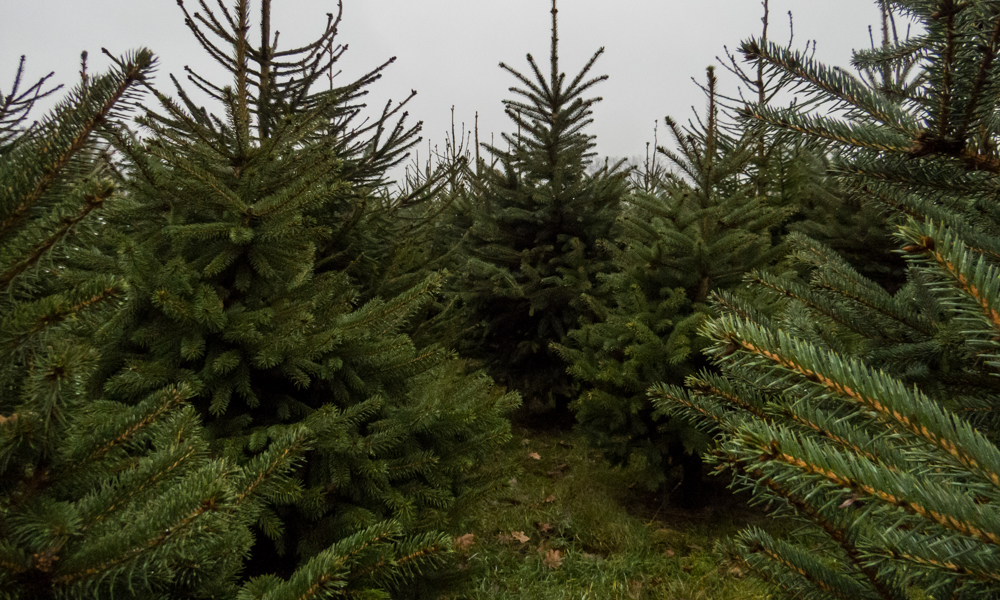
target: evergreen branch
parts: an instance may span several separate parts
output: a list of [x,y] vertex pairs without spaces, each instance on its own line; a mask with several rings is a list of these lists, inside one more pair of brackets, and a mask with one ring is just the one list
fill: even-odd
[[992,545],[1000,545],[1000,531],[994,530],[988,517],[989,513],[967,496],[950,493],[903,472],[888,474],[880,471],[879,466],[852,455],[839,453],[831,448],[822,448],[810,440],[798,439],[790,432],[763,427],[738,431],[735,437],[763,460],[789,466],[802,473],[816,476],[838,488],[845,489],[876,499],[951,530]]
[[[850,518],[841,518],[837,523],[828,518],[826,513],[809,502],[810,495],[801,496],[767,475],[758,469],[750,470],[743,461],[733,458],[726,460],[726,464],[742,475],[763,485],[772,493],[785,501],[799,515],[807,519],[817,526],[838,545],[854,566],[862,572],[872,587],[883,600],[905,600],[905,595],[900,592],[898,588],[888,585],[875,569],[868,565],[866,558],[849,533],[853,523]],[[712,453],[725,459],[730,456],[720,449]]]
[[[238,25],[234,30],[236,38],[234,43],[235,57],[233,71],[236,77],[235,106],[232,111],[234,133],[236,138],[236,150],[241,163],[250,149],[250,117],[248,103],[248,91],[247,78],[248,62],[249,0],[236,0],[235,10],[237,15]],[[241,165],[234,165],[238,170]]]
[[741,540],[747,543],[747,550],[761,554],[832,597],[844,600],[855,600],[871,597],[867,590],[856,580],[837,572],[823,564],[808,554],[789,544],[772,538],[761,530],[752,530]]
[[994,109],[994,100],[992,96],[984,99],[984,93],[992,73],[995,58],[1000,47],[1000,19],[995,19],[988,43],[977,45],[976,49],[982,51],[982,58],[979,63],[979,67],[966,100],[966,109],[955,136],[959,139],[966,139],[970,128],[974,123],[982,121],[976,116],[977,109],[989,113]]
[[937,114],[933,116],[938,123],[937,137],[942,140],[946,139],[950,133],[949,129],[953,95],[953,67],[955,62],[957,41],[956,36],[955,17],[959,9],[956,0],[942,0],[940,8],[931,18],[944,20],[944,51],[941,56],[941,60],[936,64],[940,69],[932,71],[932,77],[940,73],[941,80],[939,84],[934,86],[934,90],[940,98],[940,103],[937,108]]
[[709,396],[722,399],[730,405],[738,408],[762,420],[770,420],[770,416],[763,410],[764,403],[758,398],[753,399],[757,401],[747,401],[734,390],[730,382],[706,372],[698,376],[691,376],[685,380],[685,385],[698,395]]
[[[323,34],[314,41],[307,45],[282,51],[275,51],[272,57],[296,56],[305,52],[313,52],[322,51],[326,49],[339,30],[339,25],[342,19],[343,13],[343,0],[338,0],[338,11],[336,17],[331,13],[327,13],[327,22]],[[296,61],[293,63],[297,65],[308,61]],[[346,50],[346,45],[340,51]]]
[[891,530],[881,533],[882,543],[876,552],[894,560],[904,561],[928,571],[943,571],[952,576],[956,575],[981,582],[1000,581],[1000,575],[996,559],[980,547],[976,547],[962,539],[943,539],[920,535],[918,532],[901,530],[897,531]]
[[325,595],[329,587],[344,588],[350,573],[348,566],[366,552],[373,548],[379,547],[399,534],[400,527],[397,523],[389,522],[375,525],[353,535],[335,544],[310,560],[296,571],[288,580],[270,591],[272,597],[284,597],[296,600],[310,600]]
[[19,129],[20,125],[28,116],[37,101],[41,100],[51,95],[64,86],[60,85],[44,90],[47,81],[53,77],[54,72],[50,72],[23,91],[19,90],[23,77],[26,57],[21,55],[13,83],[9,94],[0,93],[0,155],[7,153],[14,142],[20,143],[24,138],[19,138],[23,132]]
[[588,89],[598,83],[609,79],[609,75],[603,75],[594,77],[584,83],[580,83],[599,58],[605,51],[605,47],[600,47],[591,57],[582,69],[578,73],[571,82],[567,89],[563,93],[567,96],[578,96],[584,93]]
[[[956,154],[956,155],[968,169],[975,171],[984,171],[993,174],[1000,174],[1000,157],[987,155],[977,152],[973,149],[969,148],[965,148]],[[922,151],[922,146],[917,146],[916,152]]]
[[969,576],[981,581],[988,580],[1000,581],[1000,573],[995,571],[971,569],[952,561],[948,561],[936,560],[903,551],[886,551],[887,555],[897,560],[906,561],[924,567],[932,567],[959,575]]
[[[62,323],[94,306],[118,299],[125,293],[122,285],[110,285],[93,291],[79,290],[85,296],[68,299],[61,295],[51,296],[34,303],[26,304],[23,312],[16,310],[9,320],[0,320],[0,327],[5,327],[10,323],[31,322],[30,327],[22,328],[16,333],[11,333],[8,345],[10,353],[21,347],[30,339]],[[66,306],[67,302],[76,302]],[[101,286],[106,284],[101,282]]]
[[695,401],[693,396],[689,396],[683,388],[658,382],[649,388],[647,395],[651,398],[656,408],[664,413],[675,414],[678,406],[687,409],[686,414],[698,421],[711,424],[717,427],[726,423],[723,416],[719,411],[711,409],[702,402]]
[[[79,531],[84,534],[93,526],[99,524],[116,511],[125,506],[134,498],[167,478],[197,454],[199,450],[196,446],[190,445],[183,454],[173,457],[171,463],[163,468],[152,473],[151,477],[145,478],[140,482],[130,479],[129,482],[130,486],[121,490],[122,494],[116,498],[109,499],[101,511],[90,514],[86,520],[81,523]],[[179,430],[178,435],[184,432]]]
[[964,292],[965,296],[975,304],[980,311],[980,315],[992,328],[992,332],[985,332],[979,335],[988,339],[991,346],[996,346],[996,340],[1000,333],[1000,287],[997,282],[1000,277],[1000,271],[981,256],[974,258],[964,244],[950,229],[945,229],[931,222],[921,225],[916,223],[899,229],[898,236],[909,243],[902,249],[915,257],[925,257],[931,259],[955,288]]
[[[35,182],[33,188],[21,198],[19,204],[11,209],[0,221],[0,233],[4,232],[22,219],[28,209],[59,179],[64,169],[77,154],[86,147],[94,131],[111,115],[118,104],[127,94],[132,87],[143,80],[154,64],[154,60],[149,50],[141,50],[135,56],[133,61],[124,65],[122,72],[115,75],[117,79],[111,88],[107,90],[99,107],[74,124],[74,131],[70,140],[59,149],[59,155],[49,158],[49,152],[43,152],[42,156],[48,159],[39,177]],[[92,91],[101,87],[94,83],[87,88]],[[100,81],[111,82],[111,76],[107,76]]]
[[895,197],[891,195],[883,193],[879,193],[875,188],[864,185],[859,185],[858,190],[865,193],[876,201],[891,208],[902,215],[914,218],[920,218],[924,214],[907,203],[899,200]]
[[102,579],[107,576],[108,572],[126,563],[139,560],[139,556],[151,551],[164,544],[190,527],[204,514],[215,510],[216,498],[210,497],[203,500],[198,507],[190,511],[171,527],[159,532],[140,546],[134,547],[128,552],[123,552],[114,558],[78,571],[57,576],[52,579],[53,584],[60,585],[68,585],[92,579]]
[[[782,70],[815,89],[823,92],[843,106],[862,110],[877,121],[908,137],[915,137],[919,132],[919,127],[912,117],[896,103],[889,101],[882,95],[866,86],[842,69],[826,67],[805,54],[768,42],[762,47],[758,40],[752,38],[741,43],[741,52],[751,61],[762,61]],[[754,106],[748,109],[752,113],[766,106],[762,106]]]
[[[134,409],[134,414],[138,416],[144,408],[148,409],[148,405],[152,405],[154,409],[148,412],[113,438],[102,442],[93,449],[87,457],[76,462],[74,466],[80,469],[80,465],[97,461],[111,450],[128,442],[139,432],[145,429],[178,406],[184,401],[191,397],[192,391],[182,384],[163,391],[151,397]],[[166,398],[159,398],[166,393]]]
[[101,185],[101,183],[95,183],[92,193],[81,193],[84,200],[78,213],[71,217],[63,217],[59,226],[45,239],[38,241],[35,246],[21,261],[16,263],[0,274],[0,288],[7,288],[16,277],[35,264],[61,240],[65,237],[94,210],[102,206],[105,201],[114,194],[114,187],[109,185]]
[[[792,281],[782,281],[768,274],[757,271],[753,271],[745,276],[746,281],[777,293],[785,297],[799,302],[817,312],[822,314],[843,327],[859,334],[866,335],[871,332],[855,318],[851,318],[850,314],[844,314],[823,302],[821,297],[813,292],[807,287]],[[844,292],[838,288],[837,292]]]
[[[169,130],[161,126],[156,122],[166,122],[164,118],[148,111],[145,117],[137,118],[138,122],[158,134],[163,138],[171,141],[180,148],[185,148],[189,146],[179,133],[174,132],[178,130],[183,130],[183,135],[190,135],[199,140],[219,155],[225,155],[225,139],[214,139],[207,134],[216,133],[209,127],[202,126],[200,120],[194,118],[185,111],[172,99],[152,88],[148,87],[160,103],[170,114],[173,118],[181,121],[176,125],[183,125],[183,128],[176,126],[172,123],[167,123]],[[153,144],[148,144],[141,148],[139,152],[146,152]],[[128,144],[121,147],[133,149],[133,144]],[[139,159],[132,159],[139,164]]]
[[723,290],[714,290],[711,295],[711,304],[721,313],[733,314],[746,320],[755,322],[765,327],[770,327],[771,323],[770,318],[762,313],[756,307],[727,291]]
[[206,170],[200,168],[196,162],[164,151],[151,144],[146,150],[150,155],[160,158],[166,163],[187,173],[214,192],[217,197],[223,200],[223,206],[228,209],[243,213],[247,211],[248,207],[240,197],[223,182]]
[[943,451],[962,465],[981,476],[1000,489],[1000,452],[988,439],[965,422],[930,400],[919,391],[907,389],[902,382],[879,371],[875,371],[856,359],[843,359],[829,352],[824,352],[805,342],[795,339],[780,331],[775,335],[754,324],[725,316],[709,326],[712,337],[723,341],[727,348],[742,349],[775,365],[801,375],[804,379],[840,396],[853,400]]
[[[306,428],[299,428],[299,433],[288,440],[282,440],[286,443],[274,457],[269,453],[255,461],[251,461],[244,470],[255,470],[259,472],[252,482],[242,487],[234,497],[232,507],[228,509],[230,513],[255,495],[261,486],[272,479],[277,471],[286,471],[290,469],[292,460],[308,449],[308,442],[311,436]],[[262,469],[259,461],[267,460],[266,468]]]
[[833,142],[857,149],[919,156],[926,153],[937,151],[937,147],[931,146],[921,138],[913,139],[874,125],[849,123],[833,118],[804,114],[792,109],[777,109],[769,107],[751,106],[739,110],[742,117],[752,119],[775,128],[807,135],[828,142]]
[[[794,404],[777,406],[775,411],[790,423],[796,424],[821,439],[829,440],[841,449],[868,460],[891,472],[902,473],[900,465],[907,465],[907,460],[895,449],[887,445],[876,445],[876,441],[866,432],[850,425],[845,427],[843,418],[836,415],[831,416],[807,406]],[[867,450],[863,445],[877,446],[875,450]]]

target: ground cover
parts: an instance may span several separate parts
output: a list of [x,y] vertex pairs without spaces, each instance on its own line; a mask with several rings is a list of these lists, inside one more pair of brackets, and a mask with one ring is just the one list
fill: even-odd
[[612,468],[577,436],[569,433],[536,432],[517,429],[509,457],[521,466],[507,493],[476,516],[469,533],[454,540],[467,576],[467,585],[448,599],[551,600],[561,599],[698,600],[752,600],[767,597],[734,561],[715,553],[715,545],[747,525],[762,523],[766,515],[748,506],[745,497],[731,496],[718,481],[719,489],[712,502],[695,510],[681,510],[670,502],[669,494],[652,494],[644,490],[629,469]]

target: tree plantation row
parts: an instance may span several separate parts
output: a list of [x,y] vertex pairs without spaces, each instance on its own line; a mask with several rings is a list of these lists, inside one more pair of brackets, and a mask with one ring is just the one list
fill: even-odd
[[[746,39],[727,67],[749,100],[722,97],[713,67],[704,74],[705,109],[685,125],[665,119],[669,143],[652,147],[642,165],[596,159],[589,133],[600,50],[573,76],[560,71],[556,0],[548,64],[529,55],[527,69],[500,64],[515,84],[504,103],[511,127],[495,145],[450,138],[443,154],[392,190],[388,175],[420,140],[398,104],[365,121],[363,97],[384,66],[345,86],[324,85],[343,53],[336,44],[339,15],[312,44],[288,50],[276,46],[268,0],[178,4],[188,27],[231,80],[192,76],[169,90],[150,81],[157,59],[145,48],[117,58],[109,73],[89,73],[67,94],[19,74],[0,106],[0,593],[10,598],[459,598],[469,576],[454,547],[474,512],[503,496],[515,474],[507,455],[512,419],[538,427],[574,427],[610,461],[630,468],[651,491],[677,486],[673,500],[692,507],[710,500],[702,476],[712,470],[798,526],[785,538],[748,528],[724,548],[775,597],[853,600],[1000,599],[1000,360],[1000,3],[992,0],[879,0],[882,38],[842,68],[818,63],[809,51],[775,43],[764,34]],[[63,93],[59,106],[42,118],[31,111],[38,99]],[[210,96],[219,113],[202,108],[188,92]],[[915,22],[919,34],[897,35],[903,20]]]

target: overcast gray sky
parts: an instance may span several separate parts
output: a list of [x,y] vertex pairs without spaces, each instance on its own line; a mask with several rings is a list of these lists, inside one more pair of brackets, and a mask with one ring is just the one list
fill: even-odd
[[[425,121],[424,138],[436,144],[443,141],[454,104],[456,120],[470,126],[479,111],[481,141],[510,128],[501,104],[514,80],[497,66],[500,61],[527,72],[526,53],[530,52],[544,65],[548,55],[551,0],[346,0],[339,40],[350,48],[341,62],[345,77],[362,73],[392,56],[399,58],[372,90],[370,104],[380,106],[388,99],[401,99],[413,88],[420,94],[409,106],[412,119]],[[561,68],[572,77],[600,45],[607,49],[593,71],[611,78],[593,90],[605,100],[597,106],[591,133],[596,135],[600,154],[614,156],[642,155],[655,123],[668,114],[684,122],[691,116],[691,106],[703,107],[703,97],[690,78],[702,79],[706,65],[717,64],[725,44],[734,51],[741,39],[760,33],[761,0],[560,0]],[[109,65],[99,50],[103,45],[115,54],[146,45],[160,57],[159,82],[166,82],[165,73],[182,74],[186,64],[210,75],[212,65],[185,27],[176,0],[7,0],[0,26],[0,90],[7,93],[20,55],[27,54],[30,78],[55,70],[55,81],[74,85],[81,49],[90,51],[92,71]],[[851,49],[869,46],[868,27],[877,23],[878,13],[873,0],[771,0],[771,40],[787,42],[789,9],[794,12],[794,46],[801,48],[810,38],[818,41],[817,57],[827,63],[848,67]],[[273,27],[281,31],[282,47],[315,38],[330,11],[336,12],[336,0],[273,0]],[[733,77],[720,70],[721,82],[733,84]],[[197,0],[186,0],[190,10],[197,9]]]

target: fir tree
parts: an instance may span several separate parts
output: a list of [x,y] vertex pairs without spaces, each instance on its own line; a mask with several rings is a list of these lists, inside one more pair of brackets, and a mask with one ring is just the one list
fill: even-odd
[[45,119],[24,128],[32,104],[55,91],[45,89],[46,78],[20,92],[24,61],[0,111],[0,380],[0,583],[5,598],[123,597],[233,597],[237,592],[236,577],[252,540],[250,528],[265,499],[288,487],[287,475],[311,443],[306,427],[284,432],[280,448],[263,451],[255,462],[241,467],[211,455],[196,412],[187,401],[195,391],[176,381],[159,386],[127,405],[90,393],[99,357],[87,336],[110,318],[127,295],[126,283],[99,270],[102,253],[98,240],[107,233],[105,220],[111,207],[122,200],[113,181],[113,168],[102,151],[101,128],[122,117],[155,64],[151,54],[143,49],[118,61],[118,70],[92,78],[86,71],[84,54],[83,80]]
[[557,8],[553,1],[549,76],[545,76],[529,53],[530,77],[502,63],[500,67],[515,77],[522,86],[510,88],[519,99],[505,101],[505,111],[517,127],[517,133],[502,135],[508,150],[486,145],[500,168],[487,169],[477,181],[474,223],[467,242],[469,258],[461,284],[471,325],[481,325],[481,336],[471,344],[471,355],[485,361],[492,374],[501,382],[521,391],[535,411],[567,404],[575,384],[550,344],[561,342],[586,311],[579,297],[594,286],[596,274],[608,270],[608,255],[600,243],[611,238],[611,231],[625,188],[625,173],[618,165],[602,167],[588,174],[595,141],[583,131],[591,121],[592,107],[600,98],[584,98],[584,94],[607,76],[587,77],[604,48],[598,50],[571,81],[559,70]]
[[749,105],[746,119],[785,131],[796,131],[837,151],[835,170],[845,188],[864,195],[901,217],[896,236],[909,267],[907,285],[891,294],[821,244],[797,236],[798,258],[814,268],[809,286],[761,273],[750,278],[761,293],[772,292],[770,306],[757,307],[721,293],[715,303],[722,314],[703,329],[714,342],[710,354],[725,376],[706,373],[687,379],[688,390],[664,384],[651,391],[656,403],[672,413],[700,418],[713,428],[721,442],[712,459],[760,498],[795,515],[805,524],[791,540],[777,540],[761,530],[748,530],[737,540],[736,551],[748,567],[773,584],[785,597],[902,599],[913,597],[975,599],[1000,597],[997,509],[1000,496],[996,409],[1000,391],[997,381],[998,227],[994,190],[1000,170],[995,119],[999,15],[994,2],[879,2],[918,19],[922,34],[854,54],[855,65],[871,71],[888,70],[903,61],[916,61],[914,76],[905,86],[874,87],[840,69],[831,69],[799,53],[750,39],[742,51],[768,68],[790,74],[815,101],[788,110]]
[[775,263],[783,249],[772,245],[772,233],[788,216],[788,210],[770,205],[768,198],[756,195],[757,188],[747,175],[756,157],[755,138],[730,136],[720,124],[714,69],[710,67],[707,72],[707,115],[684,129],[668,117],[666,122],[677,150],[657,149],[668,161],[662,170],[651,161],[624,209],[614,263],[617,270],[603,277],[602,294],[588,297],[598,318],[569,333],[567,344],[557,347],[570,364],[569,371],[587,386],[573,405],[581,429],[613,462],[643,465],[643,480],[654,490],[666,480],[669,461],[684,464],[684,483],[679,490],[681,500],[691,505],[700,502],[700,455],[707,447],[707,438],[683,420],[666,420],[655,414],[645,390],[660,380],[678,383],[701,366],[700,351],[706,342],[696,332],[709,313],[706,301],[711,290],[734,288],[748,269]]
[[247,568],[253,595],[293,589],[307,595],[388,591],[401,596],[418,595],[448,561],[449,538],[472,505],[504,485],[504,464],[491,458],[510,433],[504,413],[517,403],[515,395],[499,393],[483,374],[463,375],[459,364],[437,347],[417,347],[403,331],[408,319],[435,295],[441,275],[431,273],[392,298],[372,298],[352,276],[351,269],[381,242],[371,225],[386,206],[377,190],[417,138],[391,103],[372,125],[354,126],[367,85],[381,76],[382,67],[345,86],[317,89],[342,52],[334,43],[340,16],[331,17],[317,40],[298,48],[280,50],[271,32],[268,0],[260,4],[260,45],[250,40],[250,2],[238,0],[229,8],[190,14],[184,7],[187,24],[211,56],[222,62],[234,80],[225,87],[189,71],[191,81],[223,106],[225,118],[197,106],[178,84],[179,102],[155,91],[161,109],[142,115],[143,137],[118,130],[128,200],[111,217],[119,229],[117,267],[131,290],[116,318],[101,329],[108,394],[128,403],[167,381],[187,384],[212,438],[212,453],[244,466],[304,425],[315,439],[305,460],[295,472],[289,493],[272,498],[254,524],[257,537]]
[[[775,129],[756,128],[757,135],[780,138],[784,143],[771,145],[792,160],[783,160],[776,165],[781,170],[798,170],[803,175],[783,178],[809,188],[809,193],[798,195],[797,212],[787,230],[801,233],[829,247],[863,275],[893,293],[906,283],[905,262],[896,251],[896,241],[891,234],[900,216],[869,200],[867,194],[843,187],[836,176],[829,172],[830,156],[824,144]],[[913,55],[903,57],[891,64],[856,65],[856,73],[867,86],[881,90],[887,99],[899,102],[914,95],[918,79],[912,76],[917,59]],[[880,4],[881,22],[880,46],[886,48],[900,40],[895,17],[885,4]],[[757,62],[757,73],[767,73],[763,63]],[[788,80],[789,74],[783,73],[776,76]],[[874,36],[871,48],[877,48]]]
[[371,296],[390,297],[402,292],[434,272],[443,274],[442,291],[413,317],[408,332],[416,343],[433,343],[457,350],[461,348],[465,325],[461,307],[458,278],[453,275],[461,271],[464,258],[462,246],[471,226],[472,182],[476,176],[472,151],[473,131],[456,130],[453,107],[451,132],[446,134],[443,150],[429,145],[423,163],[419,151],[407,167],[398,193],[386,201],[388,210],[377,213],[380,245],[373,254],[377,268],[369,270],[368,278],[372,282],[363,286]]

